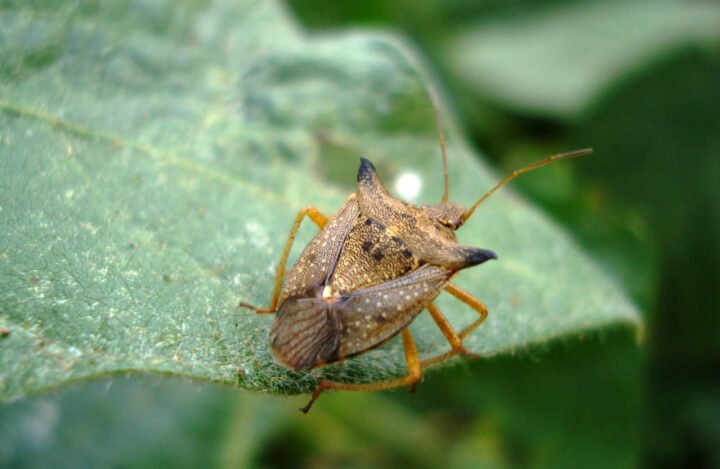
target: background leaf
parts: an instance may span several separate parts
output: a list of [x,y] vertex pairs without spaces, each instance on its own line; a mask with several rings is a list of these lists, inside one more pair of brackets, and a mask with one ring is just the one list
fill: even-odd
[[517,112],[568,119],[587,113],[600,97],[647,67],[689,47],[712,47],[717,37],[717,25],[720,20],[720,6],[710,2],[663,1],[659,2],[591,1],[587,2],[568,2],[539,12],[531,10],[522,15],[501,17],[492,21],[479,19],[475,25],[467,24],[445,44],[449,64],[464,83],[479,96],[495,104]]
[[308,417],[296,411],[306,396],[290,399],[236,392],[230,388],[151,377],[117,377],[67,387],[0,407],[0,462],[11,467],[78,466],[109,466],[142,467],[155,463],[180,468],[196,462],[219,467],[267,467],[339,465],[354,462],[371,463],[383,467],[435,467],[439,465],[483,467],[571,467],[574,463],[587,467],[632,467],[637,440],[637,407],[640,396],[634,373],[640,355],[626,333],[605,335],[600,355],[595,341],[554,346],[533,357],[507,357],[473,362],[470,369],[442,369],[421,385],[414,396],[402,391],[394,393],[329,393]]
[[[16,397],[80,379],[127,371],[172,374],[271,392],[296,393],[312,390],[319,376],[356,381],[373,381],[403,373],[404,363],[398,344],[390,344],[356,359],[313,372],[290,373],[272,362],[266,342],[270,319],[236,308],[237,300],[264,303],[269,297],[273,275],[292,217],[300,207],[312,203],[328,213],[339,207],[348,191],[345,167],[355,168],[359,153],[373,159],[390,186],[403,171],[416,171],[424,183],[419,202],[432,202],[440,196],[437,143],[423,69],[408,46],[390,36],[361,34],[305,37],[273,2],[219,2],[176,8],[172,2],[148,1],[135,4],[22,4],[3,10],[4,36],[1,100],[0,259],[0,325],[9,331],[0,341],[0,398]],[[508,190],[487,204],[459,234],[462,241],[498,251],[501,261],[462,274],[457,283],[481,297],[491,308],[491,320],[466,342],[471,349],[486,356],[514,350],[561,335],[619,322],[637,324],[639,315],[615,284],[592,264],[567,235]],[[456,131],[449,132],[453,199],[467,204],[498,179],[479,163]],[[423,316],[412,325],[423,354],[447,348],[444,338]],[[439,302],[458,328],[474,320],[473,314],[453,301]],[[302,246],[313,232],[308,226],[297,240]],[[338,171],[324,171],[330,159]]]

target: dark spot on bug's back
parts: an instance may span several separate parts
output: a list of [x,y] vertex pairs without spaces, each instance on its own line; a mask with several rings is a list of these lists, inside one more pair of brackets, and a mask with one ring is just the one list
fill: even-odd
[[369,226],[373,225],[381,232],[386,230],[387,229],[385,225],[373,219],[369,218],[365,221],[365,225]]
[[370,251],[373,246],[373,243],[368,241],[367,241],[362,244],[362,248],[366,253]]
[[397,237],[398,236],[394,236],[391,238],[395,243],[402,244],[404,243],[401,238]]
[[402,255],[406,258],[411,258],[413,255],[411,251],[407,249],[405,249],[402,251]]
[[383,259],[384,258],[384,254],[380,251],[376,251],[372,253],[373,258],[377,261],[379,261]]

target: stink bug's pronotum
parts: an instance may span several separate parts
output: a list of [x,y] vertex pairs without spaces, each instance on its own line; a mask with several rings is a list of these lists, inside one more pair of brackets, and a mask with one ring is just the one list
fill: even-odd
[[[414,385],[420,380],[423,368],[458,354],[472,355],[463,347],[463,339],[484,321],[488,313],[485,305],[468,293],[448,282],[461,270],[498,257],[491,251],[459,244],[454,232],[470,218],[477,207],[498,189],[519,175],[558,160],[586,155],[592,150],[586,149],[555,155],[513,172],[482,196],[469,208],[448,202],[448,176],[445,143],[435,102],[436,122],[440,139],[444,180],[444,190],[440,204],[419,206],[403,202],[391,196],[381,182],[372,163],[362,157],[357,179],[357,189],[334,216],[327,217],[312,205],[302,209],[296,217],[282,254],[269,307],[260,308],[244,303],[239,304],[260,313],[278,313],[269,334],[272,352],[276,361],[292,370],[309,369],[355,356],[378,346],[401,332],[408,372],[404,377],[371,384],[351,384],[322,380],[308,403],[301,411],[306,412],[325,389],[369,391]],[[450,344],[450,351],[421,360],[408,326],[425,308]],[[456,332],[432,301],[444,290],[481,315],[462,331]],[[286,274],[286,262],[299,226],[307,215],[321,230],[303,250],[295,264]]]

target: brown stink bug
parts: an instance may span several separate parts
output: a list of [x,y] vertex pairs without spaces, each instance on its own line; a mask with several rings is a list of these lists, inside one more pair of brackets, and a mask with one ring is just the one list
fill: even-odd
[[[278,313],[269,334],[272,352],[276,361],[292,370],[309,369],[349,358],[375,348],[401,332],[408,372],[404,377],[371,384],[351,384],[322,380],[308,403],[301,411],[306,412],[325,389],[369,391],[416,385],[425,367],[459,354],[471,355],[463,345],[463,339],[484,321],[488,313],[485,305],[468,293],[448,282],[461,270],[498,257],[491,251],[459,244],[454,232],[468,220],[479,205],[501,187],[519,175],[558,160],[586,155],[592,151],[587,149],[555,155],[513,172],[476,201],[469,209],[448,201],[448,178],[445,142],[435,103],[443,166],[444,190],[440,204],[419,206],[406,203],[391,196],[383,185],[372,163],[362,157],[357,179],[357,190],[333,216],[327,217],[312,205],[302,209],[296,217],[282,254],[269,307],[260,308],[244,303],[239,304],[260,313]],[[450,351],[421,360],[408,326],[425,308],[451,345]],[[481,316],[460,332],[456,331],[432,301],[444,290],[474,310]],[[285,275],[286,262],[299,226],[307,215],[321,230],[303,250],[295,264]]]

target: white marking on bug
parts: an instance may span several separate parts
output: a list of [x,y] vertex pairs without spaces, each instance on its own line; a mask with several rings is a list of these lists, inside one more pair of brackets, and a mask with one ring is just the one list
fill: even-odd
[[376,305],[378,308],[382,306],[382,303],[378,301],[376,304]]
[[420,194],[422,187],[422,179],[416,172],[402,172],[396,179],[394,185],[395,190],[403,199],[411,201],[415,200]]

